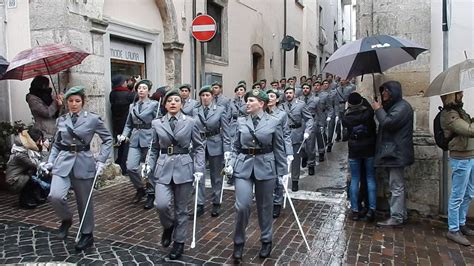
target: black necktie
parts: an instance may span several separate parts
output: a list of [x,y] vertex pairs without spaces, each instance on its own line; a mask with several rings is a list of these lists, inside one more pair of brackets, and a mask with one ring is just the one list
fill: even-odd
[[78,116],[78,114],[77,113],[73,113],[71,116],[71,120],[73,124],[73,125],[77,122]]
[[205,107],[204,109],[204,113],[206,119],[207,118],[209,110],[209,107]]
[[288,103],[288,106],[291,111],[292,105],[291,103],[290,103]]
[[308,96],[305,96],[305,102],[307,105],[308,100]]
[[139,112],[141,112],[143,104],[143,102],[139,102],[138,109]]
[[259,122],[259,117],[258,116],[254,116],[252,119],[254,127],[255,130]]
[[170,126],[173,131],[174,131],[175,127],[175,122],[176,124],[177,118],[173,116],[169,119]]

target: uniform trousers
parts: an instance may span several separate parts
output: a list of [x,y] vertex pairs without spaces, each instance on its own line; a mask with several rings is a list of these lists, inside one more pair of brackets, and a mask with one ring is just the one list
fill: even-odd
[[[148,147],[142,148],[144,147],[129,147],[128,155],[127,160],[127,171],[131,181],[135,189],[145,188],[140,174],[140,170],[139,167],[143,157],[144,159],[148,151]],[[155,183],[154,179],[150,173],[150,178],[148,179],[151,185],[151,189],[155,187]]]
[[187,206],[192,196],[192,182],[188,182],[180,184],[175,184],[172,179],[169,184],[156,183],[155,189],[156,193],[154,204],[158,211],[161,223],[166,230],[174,226],[173,237],[174,242],[181,243],[185,243],[187,231],[188,211]]
[[294,143],[293,146],[293,152],[294,160],[292,161],[291,168],[291,177],[293,181],[298,181],[300,176],[301,168],[301,153],[298,153],[298,149],[300,148],[301,144],[302,143]]
[[325,151],[326,140],[327,138],[325,135],[325,127],[323,126],[316,126],[316,124],[313,128],[313,129],[315,133],[315,138],[316,140],[315,145],[317,142],[317,149],[318,153],[324,153]]
[[276,205],[282,205],[283,201],[284,186],[288,185],[287,184],[283,184],[283,176],[278,176],[278,178],[276,178],[275,187],[273,194],[273,204]]
[[302,148],[304,158],[307,158],[307,165],[311,167],[312,165],[314,168],[315,164],[315,159],[316,155],[315,151],[316,141],[316,137],[315,130],[311,130],[310,136],[308,138],[305,142],[305,145],[303,150]]
[[[73,189],[75,193],[79,214],[79,219],[82,220],[88,197],[93,185],[94,178],[81,179],[75,177],[72,171],[68,177],[61,177],[53,174],[51,185],[49,197],[48,197],[56,214],[62,221],[67,220],[72,220],[73,216],[69,208],[67,201],[67,195],[72,183]],[[92,234],[94,227],[93,196],[91,197],[86,216],[83,224],[81,234]]]
[[[206,159],[209,163],[210,176],[212,191],[212,204],[220,204],[220,196],[223,183],[223,177],[221,173],[223,167],[224,155],[213,156],[209,156],[206,151]],[[198,204],[203,206],[205,203],[205,176],[202,177],[199,183]]]
[[272,242],[273,205],[273,192],[275,185],[275,179],[263,180],[256,180],[253,171],[249,179],[235,178],[235,192],[236,200],[235,204],[236,212],[236,217],[234,237],[234,243],[239,245],[245,243],[245,232],[249,221],[250,213],[250,205],[253,200],[253,187],[255,184],[255,194],[257,209],[257,213],[259,225],[261,232],[260,240],[264,243]]

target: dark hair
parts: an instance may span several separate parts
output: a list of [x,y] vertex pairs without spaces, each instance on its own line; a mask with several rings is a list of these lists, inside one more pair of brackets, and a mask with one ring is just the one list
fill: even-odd
[[44,76],[36,76],[32,81],[30,85],[30,92],[33,90],[40,90],[45,89],[49,87],[50,82],[48,78]]
[[51,94],[52,90],[49,86],[50,82],[48,78],[44,76],[36,76],[30,84],[29,93],[36,96],[42,100],[47,106],[49,106],[53,103],[53,99]]
[[44,136],[41,130],[34,128],[32,128],[28,130],[28,133],[32,139],[36,142],[41,139],[43,139],[43,135]]

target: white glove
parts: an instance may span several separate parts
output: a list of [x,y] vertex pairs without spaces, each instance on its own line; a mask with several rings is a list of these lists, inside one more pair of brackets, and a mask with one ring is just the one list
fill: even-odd
[[151,167],[147,164],[143,164],[141,167],[141,176],[144,178],[148,176],[151,172]]
[[337,117],[336,115],[335,120],[338,121],[339,119],[338,115]]
[[49,174],[49,173],[51,170],[53,166],[53,164],[48,162],[41,162],[38,166],[42,172],[46,173],[44,174]]
[[224,173],[229,176],[231,176],[233,173],[233,167],[229,165],[224,168]]
[[283,186],[287,186],[290,175],[288,173],[287,175],[283,175],[282,180],[282,182]]
[[103,171],[105,167],[105,164],[103,162],[97,161],[96,164],[96,175],[100,176],[101,175],[103,174]]
[[326,121],[329,122],[331,121],[331,117],[327,117]]
[[203,173],[201,172],[195,172],[193,175],[195,179],[195,182],[199,182],[203,176]]
[[287,164],[290,165],[291,165],[292,161],[294,160],[294,156],[292,155],[287,155]]
[[305,132],[303,136],[305,138],[303,139],[308,139],[310,135],[308,134],[310,133]]
[[231,152],[224,152],[224,160],[227,160],[231,158]]
[[121,135],[117,135],[117,141],[120,143],[124,142],[125,140],[126,142],[127,137],[123,135],[119,134]]

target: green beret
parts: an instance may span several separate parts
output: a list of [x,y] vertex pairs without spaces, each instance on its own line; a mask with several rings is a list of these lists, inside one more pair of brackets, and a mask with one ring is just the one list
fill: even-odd
[[240,84],[242,84],[246,85],[246,81],[245,80],[241,80],[237,83]]
[[244,99],[246,102],[249,96],[250,97],[254,97],[263,102],[268,103],[269,99],[267,93],[263,92],[262,90],[254,89],[245,94]]
[[255,82],[254,84],[253,82],[252,89],[256,88],[254,87],[258,85],[259,86],[260,86],[260,82]]
[[179,90],[183,89],[184,88],[189,89],[187,90],[191,90],[191,86],[192,88],[191,84],[183,84],[179,86]]
[[287,79],[288,81],[291,80],[295,81],[296,79],[293,77],[291,77]]
[[295,88],[288,86],[284,89],[284,93],[286,93],[287,90],[291,90],[295,91]]
[[271,85],[276,84],[274,83],[279,84],[279,81],[275,80],[274,80],[269,84]]
[[140,80],[137,84],[136,82],[135,89],[139,89],[138,88],[139,85],[143,84],[147,86],[149,91],[151,91],[152,87],[152,85],[153,85],[151,81],[149,80],[143,79],[145,80]]
[[260,82],[265,82],[266,84],[267,80],[265,79],[261,79]]
[[301,87],[303,88],[305,86],[309,86],[307,87],[311,88],[311,85],[308,83],[304,83],[304,85],[303,83]]
[[206,85],[202,87],[201,88],[199,92],[199,96],[203,93],[208,92],[212,94],[212,91],[211,86],[207,85]]
[[179,91],[180,90],[173,89],[171,90],[170,90],[167,92],[166,93],[164,97],[164,102],[166,105],[167,99],[168,97],[173,96],[180,96]]
[[79,96],[84,97],[85,95],[85,87],[83,86],[75,86],[68,89],[68,91],[64,94],[64,98],[66,99],[70,96],[75,95],[81,95]]
[[235,87],[234,92],[234,93],[237,92],[238,89],[242,87],[242,89],[243,87],[245,91],[246,89],[246,84],[242,83],[237,83],[239,84]]
[[275,94],[277,97],[278,98],[279,98],[281,94],[280,93],[279,91],[272,89],[270,89],[266,91],[267,95],[271,93]]
[[285,80],[286,82],[286,78],[284,77],[283,76],[280,80],[280,81]]
[[220,82],[216,81],[212,83],[211,86],[212,87],[213,86],[217,86],[222,87],[222,84]]

